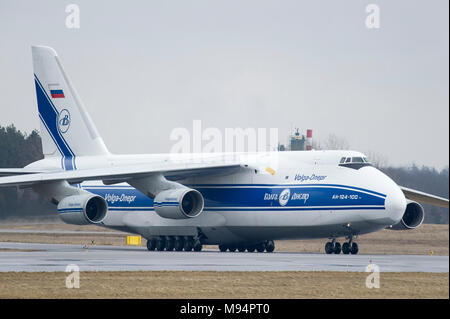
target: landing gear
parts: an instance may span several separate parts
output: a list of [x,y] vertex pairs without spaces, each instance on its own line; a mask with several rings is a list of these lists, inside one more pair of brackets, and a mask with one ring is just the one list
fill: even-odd
[[152,238],[147,240],[147,249],[150,251],[154,251],[156,247],[156,239]]
[[351,248],[351,254],[358,254],[359,249],[357,243],[352,243]]
[[352,254],[354,255],[358,253],[359,250],[357,242],[353,242],[353,236],[348,236],[349,241],[342,244],[342,248],[340,244],[341,243],[336,242],[336,238],[335,240],[334,238],[332,242],[327,242],[325,246],[325,250],[326,254],[340,254],[341,250],[344,255]]
[[237,250],[240,252],[245,252],[247,249],[247,252],[254,252],[255,250],[261,253],[265,251],[269,253],[273,252],[275,248],[275,244],[272,240],[268,240],[268,241],[261,242],[256,244],[249,244],[243,243],[226,245],[222,244],[219,245],[219,249],[222,253],[223,252],[227,251],[234,252]]
[[334,240],[333,238],[332,242],[327,242],[325,246],[325,250],[326,254],[340,254],[341,252],[341,245],[338,241],[337,243],[335,238]]
[[266,252],[271,253],[274,251],[275,247],[274,241],[272,240],[270,240],[266,242]]
[[185,236],[187,237],[179,236],[160,236],[156,237],[152,237],[147,240],[147,249],[150,251],[158,250],[157,251],[190,251],[194,250],[194,251],[198,252],[202,250],[203,246],[199,238],[191,236]]
[[175,251],[182,251],[184,247],[184,238],[179,236],[175,236],[174,247]]
[[342,250],[343,254],[349,254],[351,250],[351,247],[349,243],[345,242],[342,246]]
[[186,237],[184,241],[184,251],[192,251],[194,247],[194,242],[192,238],[190,237]]
[[340,254],[341,252],[341,244],[338,242],[335,243],[334,253],[336,254]]
[[175,246],[175,240],[172,236],[168,236],[165,243],[165,247],[166,251],[173,251]]
[[199,252],[201,251],[203,247],[200,241],[198,240],[197,240],[194,242],[193,249],[195,252]]
[[332,254],[334,252],[334,248],[332,243],[331,242],[327,242],[325,246],[325,250],[326,254]]
[[257,252],[261,252],[260,253],[264,252],[265,248],[265,243],[260,243],[256,245],[256,248]]
[[166,241],[165,237],[161,237],[163,236],[159,237],[156,241],[156,250],[159,251],[164,251],[165,247],[165,243]]

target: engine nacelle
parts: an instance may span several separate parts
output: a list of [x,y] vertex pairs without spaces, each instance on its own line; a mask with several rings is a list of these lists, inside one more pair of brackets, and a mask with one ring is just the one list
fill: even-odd
[[418,203],[413,201],[407,200],[407,205],[404,213],[400,222],[396,224],[389,228],[393,230],[409,230],[414,229],[418,227],[423,223],[424,217],[424,210],[422,206]]
[[108,209],[107,201],[100,196],[92,194],[85,194],[83,195],[76,195],[63,198],[58,204],[57,208],[60,218],[66,223],[79,225],[96,224],[100,223],[105,219]]
[[182,187],[183,188],[176,188],[163,191],[157,194],[154,199],[154,204],[155,212],[160,216],[164,218],[177,219],[193,218],[198,216],[202,213],[204,206],[204,199],[200,192],[196,190]]

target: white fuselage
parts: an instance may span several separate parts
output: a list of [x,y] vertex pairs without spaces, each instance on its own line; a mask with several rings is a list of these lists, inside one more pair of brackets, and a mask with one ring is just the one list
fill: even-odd
[[[239,162],[248,165],[225,175],[219,172],[212,176],[194,176],[180,180],[175,176],[165,176],[201,192],[205,201],[204,211],[198,217],[186,219],[174,219],[162,218],[154,211],[153,200],[126,183],[105,186],[101,181],[83,182],[81,188],[104,197],[108,204],[108,213],[103,226],[140,234],[147,238],[154,236],[196,236],[200,231],[208,244],[246,242],[280,239],[333,238],[376,231],[399,222],[405,210],[406,200],[398,185],[384,174],[370,165],[355,168],[339,165],[341,157],[364,156],[360,153],[349,151],[299,151],[246,154],[166,154],[144,155],[112,155],[97,157],[77,157],[76,162],[77,169],[113,167],[166,162],[189,163],[200,161],[211,163]],[[52,169],[60,165],[57,158],[47,158],[29,165],[29,168]]]

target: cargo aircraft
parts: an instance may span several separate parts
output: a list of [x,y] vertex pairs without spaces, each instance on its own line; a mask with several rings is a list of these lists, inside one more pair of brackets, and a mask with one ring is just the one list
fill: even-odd
[[44,158],[23,168],[11,169],[0,169],[0,186],[9,187],[30,188],[55,204],[60,217],[65,223],[81,225],[93,224],[140,235],[147,239],[147,250],[201,251],[203,245],[218,245],[221,251],[273,252],[275,248],[273,240],[324,238],[326,254],[357,254],[359,249],[355,239],[360,235],[384,229],[407,230],[418,228],[424,220],[424,210],[420,202],[447,207],[449,200],[400,186],[370,163],[364,154],[354,151],[303,151],[281,152],[190,154],[115,155],[109,152],[63,68],[55,50],[42,46],[32,46],[35,84]]

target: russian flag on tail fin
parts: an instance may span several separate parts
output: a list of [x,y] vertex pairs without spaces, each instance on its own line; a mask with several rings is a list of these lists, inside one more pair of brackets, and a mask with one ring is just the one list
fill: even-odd
[[54,98],[65,98],[64,92],[63,91],[60,87],[59,84],[49,84],[48,86],[50,91],[51,97]]

